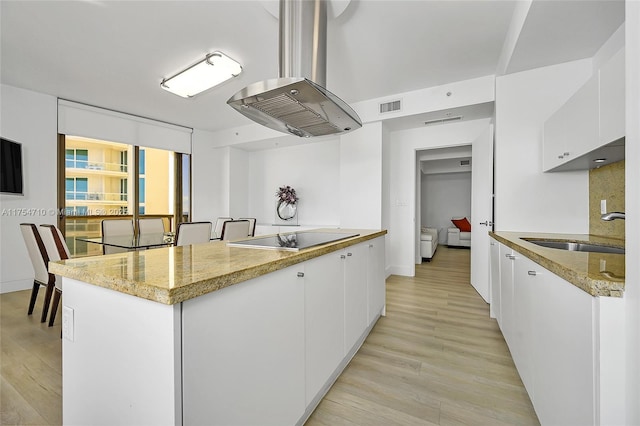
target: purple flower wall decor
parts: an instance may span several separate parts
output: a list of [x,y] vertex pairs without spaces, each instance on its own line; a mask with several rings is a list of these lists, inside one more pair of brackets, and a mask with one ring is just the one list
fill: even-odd
[[292,205],[294,205],[297,203],[298,199],[295,189],[287,185],[288,186],[283,186],[279,187],[278,192],[277,190],[276,196],[280,202]]

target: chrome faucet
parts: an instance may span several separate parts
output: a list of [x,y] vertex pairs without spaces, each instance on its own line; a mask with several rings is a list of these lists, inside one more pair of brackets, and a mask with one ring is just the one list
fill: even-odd
[[615,219],[620,219],[625,220],[625,213],[623,212],[608,212],[610,213],[603,214],[601,215],[601,219],[605,221],[611,221]]

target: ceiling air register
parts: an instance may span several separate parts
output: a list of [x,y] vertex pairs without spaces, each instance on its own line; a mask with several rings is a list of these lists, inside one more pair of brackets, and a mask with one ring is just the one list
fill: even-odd
[[362,123],[356,112],[347,104],[324,87],[326,78],[326,3],[322,0],[307,1],[299,0],[294,1],[280,0],[280,35],[279,58],[280,78],[253,83],[237,93],[226,102],[242,114],[262,125],[282,132],[304,137],[320,136],[344,133],[361,127]]

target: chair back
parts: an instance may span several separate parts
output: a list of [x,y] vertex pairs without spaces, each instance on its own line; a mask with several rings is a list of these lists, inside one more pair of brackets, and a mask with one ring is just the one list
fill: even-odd
[[176,246],[181,246],[199,243],[209,242],[211,236],[212,222],[185,222],[179,224],[177,229]]
[[[50,261],[66,260],[70,258],[70,252],[60,230],[55,225],[44,224],[40,226],[40,234],[48,255]],[[56,275],[55,285],[58,289],[62,288],[60,276]]]
[[247,220],[250,222],[249,227],[249,231],[248,236],[254,237],[253,236],[255,235],[256,219],[257,218],[238,218],[241,220]]
[[65,260],[71,257],[67,244],[60,230],[56,226],[48,224],[40,225],[40,234],[48,254],[50,261]]
[[45,245],[35,224],[29,223],[22,223],[20,226],[24,241],[34,270],[35,280],[43,285],[47,285],[49,281],[48,265],[49,259]]
[[[121,236],[134,236],[133,219],[104,219],[101,223],[102,237]],[[107,246],[103,244],[103,253],[106,254],[125,252],[129,250],[123,248]]]
[[219,238],[221,237],[223,225],[225,221],[233,220],[233,218],[229,217],[218,217],[216,220],[214,228],[215,238]]
[[160,234],[165,233],[164,222],[162,218],[139,218],[138,223],[139,235]]
[[250,224],[249,220],[232,220],[230,221],[225,221],[223,227],[221,235],[221,240],[234,240],[248,237]]

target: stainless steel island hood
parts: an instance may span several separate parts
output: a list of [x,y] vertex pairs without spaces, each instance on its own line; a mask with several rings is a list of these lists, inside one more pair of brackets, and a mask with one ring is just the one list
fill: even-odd
[[356,112],[347,104],[324,87],[326,78],[326,4],[324,0],[280,0],[280,37],[279,56],[280,77],[252,84],[239,91],[227,101],[230,106],[249,118],[269,128],[303,137],[310,137],[344,133],[361,127],[362,123]]

